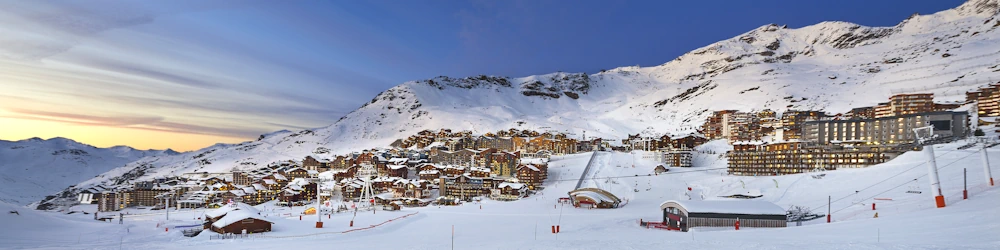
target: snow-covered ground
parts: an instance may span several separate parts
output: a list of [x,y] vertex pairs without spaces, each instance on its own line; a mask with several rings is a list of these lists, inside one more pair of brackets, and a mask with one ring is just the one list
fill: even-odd
[[[351,214],[335,214],[326,219],[324,229],[314,229],[316,216],[297,217],[303,208],[277,208],[268,204],[259,206],[275,223],[272,231],[254,239],[212,240],[208,231],[195,238],[182,237],[179,227],[165,232],[161,225],[176,226],[195,224],[203,210],[184,210],[171,213],[171,221],[165,223],[162,211],[130,210],[129,214],[152,213],[127,217],[124,225],[93,221],[92,216],[80,213],[69,215],[28,210],[4,204],[4,209],[19,209],[21,215],[3,213],[0,217],[0,224],[13,226],[0,227],[0,248],[77,249],[180,249],[217,249],[221,247],[241,249],[312,248],[321,247],[391,249],[447,249],[451,247],[453,225],[455,249],[661,249],[666,246],[683,248],[712,249],[996,249],[1000,244],[1000,209],[1000,187],[986,188],[979,153],[973,149],[957,150],[964,142],[936,145],[942,185],[948,204],[946,208],[935,208],[930,192],[922,152],[909,152],[890,162],[868,168],[824,172],[825,178],[815,179],[812,174],[760,177],[724,176],[725,161],[715,155],[698,153],[695,168],[673,168],[666,174],[649,176],[655,163],[643,161],[638,153],[600,152],[583,185],[607,188],[629,202],[618,210],[582,209],[558,205],[556,201],[575,187],[592,153],[555,157],[551,163],[549,180],[540,194],[515,202],[486,201],[449,207],[405,208],[399,211],[379,211],[358,214],[354,227],[350,227]],[[779,229],[745,228],[736,232],[729,228],[698,228],[686,233],[639,228],[638,219],[657,221],[661,218],[660,203],[670,199],[686,199],[690,196],[717,199],[721,196],[746,193],[763,195],[761,199],[771,201],[783,207],[807,206],[824,215],[828,196],[833,198],[833,224],[820,219]],[[969,170],[970,200],[961,200],[963,167]],[[409,214],[413,215],[367,230],[344,233],[339,232],[380,223]],[[714,142],[698,149],[707,152],[713,147],[726,147]],[[872,198],[889,199],[893,201],[876,201],[878,210],[871,211]],[[549,226],[561,224],[561,234],[551,234]],[[990,156],[1000,160],[1000,149],[989,149]],[[93,206],[76,206],[73,210],[92,210]],[[688,186],[701,193],[687,193]],[[922,194],[906,193],[918,189]],[[877,211],[880,218],[872,218]]]

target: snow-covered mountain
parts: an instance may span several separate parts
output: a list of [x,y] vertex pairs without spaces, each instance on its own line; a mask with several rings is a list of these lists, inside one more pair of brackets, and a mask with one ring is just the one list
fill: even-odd
[[[797,29],[771,24],[695,50],[663,64],[649,67],[621,67],[593,74],[561,72],[523,77],[479,76],[460,78],[444,77],[406,82],[383,92],[361,107],[327,127],[295,132],[281,131],[260,136],[259,140],[230,145],[221,144],[181,155],[145,158],[81,183],[80,187],[107,182],[122,183],[127,179],[146,179],[195,171],[225,171],[314,155],[321,157],[375,147],[385,147],[393,141],[427,129],[471,130],[477,133],[513,128],[567,132],[574,136],[621,138],[628,134],[683,134],[693,131],[713,110],[730,109],[749,110],[772,109],[779,112],[790,109],[822,110],[833,113],[845,112],[854,107],[872,106],[897,93],[932,92],[940,102],[962,101],[966,91],[1000,80],[1000,0],[971,0],[958,7],[929,15],[914,15],[892,27],[867,27],[845,22],[825,22]],[[70,196],[76,190],[68,189],[58,196]]]
[[120,146],[105,148],[99,148],[74,141],[69,139],[59,137],[46,140],[34,138],[18,141],[8,141],[0,140],[0,184],[0,201],[14,204],[25,205],[39,200],[46,196],[113,169],[147,156],[168,156],[180,154],[171,150],[138,150],[130,147]]

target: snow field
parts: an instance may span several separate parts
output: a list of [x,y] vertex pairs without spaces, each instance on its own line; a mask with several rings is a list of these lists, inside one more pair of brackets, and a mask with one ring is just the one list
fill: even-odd
[[[912,249],[994,249],[1000,242],[1000,223],[986,219],[1000,216],[995,207],[1000,206],[1000,191],[995,187],[970,190],[970,200],[955,200],[955,192],[960,194],[962,167],[969,168],[969,187],[984,184],[978,153],[973,150],[956,150],[965,143],[957,142],[936,146],[942,185],[949,207],[935,209],[926,178],[920,178],[926,171],[922,152],[909,152],[888,163],[862,169],[827,171],[822,179],[813,179],[811,174],[758,177],[724,176],[722,170],[703,170],[724,166],[725,161],[713,161],[715,155],[695,155],[714,164],[687,169],[674,168],[666,175],[634,177],[651,173],[655,163],[642,161],[629,153],[600,153],[601,163],[593,169],[595,180],[613,176],[621,184],[605,186],[620,196],[629,198],[629,204],[618,209],[583,209],[557,205],[556,200],[572,190],[590,158],[588,153],[559,157],[550,162],[550,180],[540,194],[519,201],[507,202],[487,200],[448,207],[405,208],[400,211],[378,211],[358,214],[354,227],[363,227],[411,213],[418,214],[368,230],[342,234],[334,233],[297,237],[322,232],[334,232],[349,229],[350,214],[336,214],[324,220],[324,229],[314,229],[316,215],[302,217],[275,217],[274,232],[265,234],[267,238],[224,240],[209,240],[210,231],[196,238],[183,238],[178,230],[163,232],[155,215],[129,217],[125,226],[91,221],[87,214],[64,215],[34,211],[27,211],[43,223],[37,226],[21,218],[3,215],[3,222],[27,227],[25,231],[47,230],[62,235],[70,235],[76,230],[100,232],[81,236],[118,237],[127,245],[147,249],[213,249],[227,247],[247,249],[293,247],[368,247],[376,249],[447,249],[451,247],[451,229],[455,226],[455,249],[639,249],[660,248],[666,244],[673,247],[727,249],[761,248],[766,249],[879,249],[888,247]],[[687,233],[639,228],[638,219],[657,221],[662,217],[659,204],[668,199],[686,199],[687,186],[701,191],[707,199],[722,199],[717,196],[757,191],[767,200],[784,207],[794,205],[807,206],[824,215],[827,196],[833,196],[834,223],[828,224],[822,219],[807,222],[804,226],[773,229],[700,228]],[[80,246],[69,240],[44,242],[34,233],[9,232],[23,240],[0,243],[1,248],[91,249],[116,248],[119,243],[110,239],[94,240]],[[177,224],[187,223],[197,210],[170,214]],[[914,177],[923,194],[905,193]],[[299,213],[303,207],[276,209],[267,213]],[[870,211],[872,199],[867,197],[890,198],[894,201],[878,201],[878,210]],[[561,234],[551,234],[550,226],[560,224]],[[1000,156],[1000,150],[989,149],[990,157]],[[639,193],[629,186],[639,181]],[[873,212],[879,212],[879,219],[872,218]],[[720,146],[713,142],[704,147]],[[608,184],[598,180],[595,185]],[[68,226],[54,226],[65,222]]]

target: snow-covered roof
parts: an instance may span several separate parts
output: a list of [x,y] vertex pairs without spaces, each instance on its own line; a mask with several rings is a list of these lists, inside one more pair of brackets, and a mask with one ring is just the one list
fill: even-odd
[[265,219],[261,216],[256,213],[253,213],[249,211],[241,210],[237,210],[228,213],[217,221],[212,224],[213,227],[220,228],[225,227],[234,223],[239,222],[245,219],[250,219],[250,218],[267,222],[274,223],[270,221]]
[[733,142],[732,145],[762,145],[767,144],[767,142],[761,141],[735,141],[737,142]]
[[574,191],[573,195],[576,196],[580,196],[590,198],[590,199],[595,201],[596,202],[609,202],[613,203],[618,202],[617,200],[609,196],[597,192],[585,190],[580,190],[582,191]]
[[278,173],[274,173],[274,175],[272,175],[276,178],[274,179],[281,180],[287,180],[287,178],[285,176]]
[[428,163],[421,163],[417,165],[416,164],[416,168],[422,168],[426,166],[430,166],[436,169],[441,169],[442,167],[436,164]]
[[542,158],[521,158],[520,161],[520,163],[525,164],[541,164],[546,162],[546,159]]
[[424,170],[417,173],[420,175],[438,175],[439,173],[439,171],[437,170]]
[[267,190],[267,189],[264,185],[256,183],[252,184],[253,188],[257,190]]
[[746,200],[740,199],[736,200],[682,200],[684,201],[670,200],[661,204],[661,210],[671,206],[678,206],[690,213],[709,213],[732,214],[763,215],[786,215],[786,211],[781,207],[771,202],[760,200]]
[[288,185],[292,185],[305,186],[311,183],[311,182],[306,179],[302,178],[295,178],[291,182],[290,181]]
[[518,170],[522,168],[527,168],[533,171],[540,172],[540,170],[536,167],[534,165],[530,165],[530,164],[528,165],[523,165],[520,167],[518,167]]
[[227,214],[230,212],[240,210],[250,212],[254,214],[259,213],[259,210],[245,203],[236,202],[232,204],[228,204],[213,210],[206,211],[204,214],[209,217],[216,218]]
[[504,182],[500,184],[499,183],[498,188],[510,187],[514,189],[523,189],[527,187],[524,183],[518,183]]
[[272,185],[277,184],[274,180],[270,179],[263,179],[264,183],[268,185]]
[[388,165],[388,168],[395,170],[402,169],[408,167],[405,165]]

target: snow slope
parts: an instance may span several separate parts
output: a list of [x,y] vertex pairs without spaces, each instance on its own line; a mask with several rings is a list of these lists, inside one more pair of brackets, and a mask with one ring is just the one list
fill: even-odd
[[46,196],[57,192],[67,187],[99,175],[114,168],[123,166],[138,159],[149,156],[167,156],[179,154],[170,150],[163,151],[155,150],[137,150],[129,147],[121,146],[106,148],[98,148],[68,139],[62,138],[54,138],[46,140],[38,138],[34,138],[18,141],[8,141],[0,140],[0,184],[0,201],[21,205],[36,202]]
[[663,64],[649,67],[621,67],[593,74],[560,72],[525,77],[479,76],[461,78],[445,77],[406,82],[383,92],[361,107],[327,127],[295,132],[281,131],[262,136],[259,140],[232,145],[219,145],[177,156],[147,158],[85,182],[81,186],[197,171],[223,171],[314,155],[321,158],[373,147],[385,147],[395,140],[415,134],[421,130],[447,128],[481,133],[512,128],[566,132],[578,137],[584,134],[611,139],[624,137],[628,134],[685,134],[693,131],[713,110],[730,109],[749,110],[772,109],[779,112],[789,109],[822,110],[833,113],[845,112],[854,107],[872,106],[897,93],[932,92],[943,102],[963,100],[966,91],[1000,80],[1000,11],[997,0],[972,0],[956,8],[929,15],[915,15],[892,27],[867,27],[844,22],[826,22],[796,29],[775,25],[767,25],[695,50]]
[[[922,152],[909,152],[890,162],[864,169],[828,171],[823,179],[813,179],[811,174],[759,177],[735,177],[722,175],[724,163],[686,168],[673,168],[666,174],[649,176],[655,164],[628,153],[606,153],[606,160],[594,165],[595,174],[588,177],[595,180],[608,179],[627,184],[639,181],[639,190],[612,191],[630,200],[622,208],[608,210],[562,207],[555,202],[574,187],[590,158],[590,153],[561,156],[550,161],[550,177],[541,193],[523,200],[511,202],[487,201],[451,207],[426,207],[358,214],[353,227],[348,226],[353,214],[347,213],[323,217],[324,229],[314,229],[315,216],[297,217],[304,208],[276,208],[269,204],[258,206],[274,224],[274,231],[254,239],[212,240],[214,233],[206,232],[195,238],[183,238],[175,226],[165,233],[161,225],[194,225],[203,210],[171,212],[172,221],[164,221],[162,211],[129,210],[146,214],[127,217],[124,226],[112,225],[128,230],[113,230],[101,222],[91,222],[89,226],[82,221],[91,215],[64,215],[46,212],[29,211],[43,223],[37,226],[29,221],[11,221],[12,215],[0,214],[0,223],[14,223],[19,227],[0,227],[0,236],[16,231],[37,232],[32,234],[14,232],[19,241],[0,241],[0,248],[10,249],[29,248],[60,249],[83,248],[116,248],[121,245],[130,249],[217,249],[221,247],[242,249],[311,248],[334,245],[340,248],[399,249],[449,249],[454,239],[454,249],[661,249],[665,247],[689,249],[994,249],[1000,245],[999,223],[992,219],[1000,217],[1000,187],[985,187],[978,151],[957,149],[965,142],[936,145],[942,185],[948,204],[946,208],[935,208],[928,187]],[[659,204],[667,200],[687,200],[687,187],[703,190],[706,199],[722,199],[716,196],[755,190],[764,195],[761,199],[786,207],[793,205],[805,206],[825,215],[827,196],[833,196],[833,223],[827,225],[823,219],[806,222],[803,226],[770,229],[756,228],[697,228],[687,233],[641,228],[637,220],[659,221],[662,216]],[[93,233],[78,244],[66,239],[47,241],[46,235],[74,235],[87,226],[105,232],[102,237],[121,240],[110,242],[93,238]],[[960,199],[962,168],[969,169],[970,200]],[[414,215],[389,222],[368,230],[346,233],[338,232],[369,226],[414,213]],[[44,223],[62,220],[80,220],[67,229]],[[907,194],[912,179],[916,179],[921,194]],[[550,226],[560,224],[561,234],[550,234]],[[989,149],[989,157],[1000,158],[1000,149]],[[878,210],[870,211],[870,202],[877,202]],[[893,201],[876,201],[872,198],[889,198]],[[872,218],[877,211],[880,218]]]

